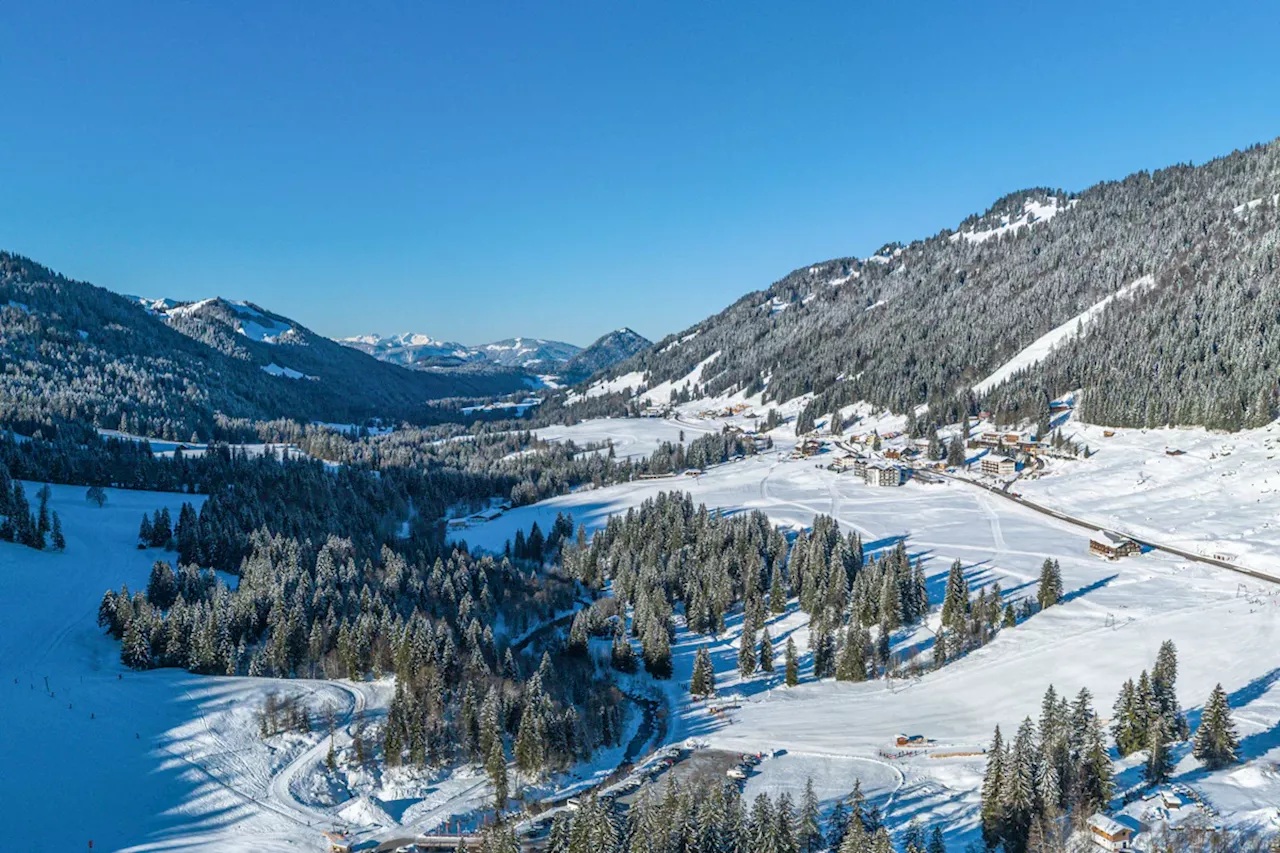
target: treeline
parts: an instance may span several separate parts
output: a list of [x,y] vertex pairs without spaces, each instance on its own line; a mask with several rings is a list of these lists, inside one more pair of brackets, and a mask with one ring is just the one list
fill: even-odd
[[[736,785],[707,783],[684,786],[670,782],[660,795],[647,790],[621,819],[604,800],[589,798],[578,811],[557,813],[547,843],[548,853],[782,853],[817,853],[825,850],[854,853],[944,853],[947,849],[939,826],[928,829],[913,823],[894,840],[876,808],[867,804],[859,785],[849,797],[839,800],[825,820],[810,779],[795,798],[787,791],[775,797],[762,793],[746,804]],[[507,826],[489,832],[484,850],[505,852],[519,849]]]
[[983,840],[988,851],[999,849],[1007,853],[1035,853],[1065,849],[1073,827],[1080,828],[1091,815],[1106,811],[1114,793],[1114,774],[1101,723],[1093,709],[1091,693],[1083,688],[1073,701],[1060,697],[1051,685],[1044,696],[1039,724],[1026,717],[1011,742],[1006,743],[998,726],[995,731],[981,790],[981,820]]
[[570,606],[577,596],[574,584],[561,579],[524,574],[511,563],[456,550],[444,557],[411,562],[387,547],[374,560],[360,559],[351,541],[332,537],[317,549],[286,536],[255,533],[234,590],[194,564],[155,563],[145,592],[107,591],[99,607],[99,624],[122,643],[121,660],[132,668],[180,667],[196,673],[258,676],[352,678],[394,673],[398,689],[382,736],[386,761],[440,764],[459,759],[485,760],[491,755],[496,731],[510,736],[519,766],[535,774],[590,755],[600,744],[616,744],[623,727],[622,705],[607,673],[598,673],[592,661],[556,644],[548,645],[540,668],[516,654],[493,632],[496,624],[516,632]]
[[49,486],[45,485],[38,491],[38,507],[33,512],[21,483],[11,479],[4,467],[0,465],[0,540],[17,543],[38,550],[43,550],[51,544],[54,550],[65,550],[66,543],[57,511],[50,511],[48,504],[51,494]]

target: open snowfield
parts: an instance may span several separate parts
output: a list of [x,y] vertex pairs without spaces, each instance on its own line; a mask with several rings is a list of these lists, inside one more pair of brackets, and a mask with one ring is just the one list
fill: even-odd
[[[1114,430],[1115,436],[1105,437],[1103,428],[1072,421],[1064,431],[1090,447],[1096,454],[1081,462],[1050,463],[1052,473],[1016,487],[1028,498],[1117,529],[1206,555],[1223,554],[1248,567],[1280,575],[1280,426],[1274,423],[1259,429],[1228,433],[1200,429]],[[1182,451],[1182,455],[1167,455],[1166,450]]]
[[[1200,705],[1218,680],[1229,692],[1247,764],[1205,775],[1181,747],[1177,773],[1231,822],[1269,824],[1280,798],[1280,590],[1222,570],[1155,553],[1111,563],[1087,555],[1088,533],[958,482],[877,490],[823,468],[830,456],[800,461],[775,452],[714,467],[700,476],[650,480],[573,493],[514,510],[461,534],[472,544],[495,549],[536,520],[546,529],[560,510],[592,529],[660,491],[687,490],[699,501],[728,512],[760,508],[781,526],[808,527],[816,513],[829,513],[876,551],[906,536],[909,552],[924,559],[935,605],[950,561],[960,558],[974,588],[997,581],[1012,598],[1033,594],[1040,563],[1048,556],[1061,561],[1068,601],[1003,633],[987,647],[919,680],[850,684],[811,682],[806,616],[794,609],[770,620],[779,672],[739,682],[735,668],[739,615],[717,639],[680,633],[674,648],[676,676],[663,685],[674,713],[666,738],[737,751],[785,750],[764,762],[747,782],[746,792],[800,790],[808,777],[828,805],[858,782],[896,827],[914,818],[942,823],[957,850],[975,836],[977,796],[984,760],[980,755],[887,757],[901,731],[933,738],[936,752],[974,752],[986,745],[997,723],[1010,732],[1026,714],[1035,715],[1048,684],[1069,695],[1088,686],[1104,719],[1122,682],[1150,666],[1161,640],[1172,638],[1180,650],[1179,694],[1194,727]],[[345,787],[330,787],[320,766],[326,746],[322,735],[259,738],[254,713],[268,691],[299,692],[317,709],[328,702],[342,714],[384,708],[390,685],[202,677],[170,670],[135,674],[119,665],[117,646],[96,627],[97,602],[107,588],[144,586],[152,560],[173,555],[133,548],[140,516],[166,504],[173,515],[188,496],[111,490],[104,510],[85,503],[83,488],[53,487],[52,508],[60,513],[68,541],[67,553],[40,552],[0,542],[0,661],[3,665],[0,796],[16,818],[24,849],[51,851],[85,848],[112,850],[319,850],[321,828],[392,832],[396,823],[422,827],[474,809],[486,796],[485,780],[465,771],[441,778],[348,774]],[[1222,518],[1224,537],[1241,546],[1242,561],[1273,553],[1265,465],[1273,432],[1262,430],[1230,436],[1193,431],[1119,431],[1114,438],[1086,437],[1098,453],[1090,461],[1054,463],[1048,476],[1018,484],[1028,497],[1090,517],[1113,514],[1135,530],[1153,506],[1169,512],[1149,534],[1162,540]],[[593,420],[557,433],[584,442],[612,436],[620,451],[722,425],[682,410],[678,420]],[[738,696],[741,707],[717,718],[683,694],[695,651],[709,643],[722,697]],[[781,684],[781,656],[788,635],[802,651],[802,685],[790,690]],[[898,651],[929,644],[927,626],[894,637]],[[1131,761],[1119,779],[1122,788],[1139,781]],[[1185,456],[1164,456],[1165,444],[1185,450]],[[1132,495],[1140,476],[1151,486]]]
[[589,443],[601,444],[611,440],[617,460],[649,457],[664,443],[678,443],[683,432],[685,442],[689,442],[708,432],[718,432],[720,426],[691,420],[648,418],[620,418],[616,419],[591,419],[569,426],[553,426],[536,430],[537,438],[553,442],[572,441],[581,447]]
[[[197,496],[108,490],[108,504],[101,509],[86,502],[84,488],[54,486],[51,507],[60,514],[68,544],[65,553],[41,552],[0,541],[0,798],[9,817],[9,835],[29,851],[95,850],[161,850],[258,851],[315,849],[324,817],[299,806],[279,787],[305,766],[308,752],[318,762],[321,737],[280,736],[265,743],[259,739],[254,714],[267,692],[300,693],[317,709],[329,702],[342,713],[365,700],[354,686],[297,680],[198,677],[174,669],[135,673],[120,665],[118,646],[96,626],[98,602],[107,588],[143,589],[152,561],[175,555],[134,548],[140,516],[166,505],[175,517],[183,501],[201,502]],[[27,484],[33,502],[39,484]]]
[[[963,561],[972,589],[998,580],[1010,596],[1034,595],[1039,565],[1047,556],[1061,561],[1067,602],[999,635],[993,644],[918,680],[859,684],[807,683],[790,690],[781,685],[781,672],[740,684],[735,672],[737,619],[710,646],[722,696],[740,695],[743,705],[721,720],[684,701],[670,736],[739,751],[787,750],[788,756],[765,760],[755,785],[789,784],[808,775],[834,798],[833,761],[847,761],[846,794],[856,778],[882,793],[886,774],[900,774],[890,814],[893,823],[941,820],[952,840],[964,844],[976,836],[977,796],[984,760],[979,756],[882,758],[898,732],[921,733],[937,741],[937,751],[972,752],[986,746],[997,723],[1010,732],[1027,715],[1037,716],[1042,695],[1050,683],[1070,696],[1087,686],[1104,720],[1123,681],[1150,667],[1161,641],[1172,638],[1180,650],[1179,694],[1194,726],[1200,705],[1219,680],[1230,693],[1247,763],[1235,769],[1206,775],[1181,751],[1178,778],[1195,786],[1230,821],[1269,826],[1280,801],[1280,657],[1280,589],[1232,573],[1155,552],[1112,563],[1088,555],[1088,533],[960,483],[873,490],[854,478],[774,453],[719,466],[698,477],[652,480],[575,493],[516,510],[465,533],[470,543],[495,549],[536,520],[545,528],[563,510],[590,529],[663,490],[687,490],[699,502],[728,511],[760,508],[781,525],[808,526],[817,512],[834,515],[844,530],[858,530],[870,547],[886,547],[905,535],[910,553],[924,557],[935,605],[952,559]],[[780,660],[787,635],[794,634],[808,667],[805,616],[793,611],[769,622]],[[676,650],[676,681],[687,680],[695,650],[708,639],[681,634]],[[1137,783],[1139,772],[1131,768],[1119,778],[1121,788]],[[895,640],[897,648],[920,641],[918,633]],[[1073,475],[1087,483],[1089,460]]]

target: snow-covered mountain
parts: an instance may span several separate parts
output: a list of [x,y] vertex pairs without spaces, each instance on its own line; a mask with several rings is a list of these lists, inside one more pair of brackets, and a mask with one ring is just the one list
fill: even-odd
[[337,339],[338,343],[364,352],[386,362],[408,366],[452,366],[476,360],[477,355],[474,349],[455,342],[437,340],[426,334],[407,332],[393,335],[366,334]]
[[455,342],[438,340],[424,334],[408,332],[394,335],[365,334],[338,339],[338,343],[363,351],[381,360],[406,366],[425,367],[445,367],[476,363],[482,363],[543,373],[553,373],[582,350],[573,344],[536,338],[518,337],[475,346],[468,346]]
[[560,374],[568,382],[577,382],[632,357],[651,346],[652,342],[630,329],[625,327],[606,334],[568,360]]

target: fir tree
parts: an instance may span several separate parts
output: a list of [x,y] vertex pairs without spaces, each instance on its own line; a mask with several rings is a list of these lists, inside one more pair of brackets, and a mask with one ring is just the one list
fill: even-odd
[[965,622],[970,610],[968,585],[964,576],[961,562],[957,559],[951,566],[945,590],[941,616],[943,625],[959,630],[963,629]]
[[1061,602],[1063,594],[1063,587],[1061,571],[1057,561],[1046,558],[1042,566],[1039,582],[1037,598],[1040,609],[1044,610]]
[[58,513],[56,511],[52,513],[52,523],[51,538],[53,548],[58,551],[65,551],[66,547],[66,542]]
[[815,853],[824,848],[825,844],[820,825],[819,803],[813,785],[811,778],[807,778],[802,799],[796,834],[796,841],[800,853]]
[[1211,770],[1222,769],[1238,761],[1239,740],[1232,719],[1227,694],[1219,683],[1211,693],[1205,705],[1193,742],[1193,755]]
[[495,809],[501,811],[505,808],[508,797],[508,780],[506,759],[503,747],[502,739],[500,736],[493,739],[485,765],[486,772],[494,789],[494,797]]
[[988,850],[993,850],[1000,842],[1005,821],[1005,806],[1003,798],[1006,753],[1000,729],[997,725],[993,738],[992,744],[987,753],[987,764],[981,789],[981,825],[983,841]]
[[796,647],[793,639],[788,637],[785,649],[785,682],[788,687],[793,687],[799,684],[799,671]]
[[762,632],[760,647],[760,670],[767,673],[772,673],[774,670],[774,653],[772,639],[767,625]]
[[696,653],[690,685],[690,693],[696,697],[708,697],[714,695],[716,691],[714,669],[707,647],[702,645]]
[[757,661],[757,656],[754,627],[745,619],[739,641],[738,668],[741,678],[747,679],[754,675]]
[[1147,740],[1148,757],[1144,770],[1144,780],[1151,785],[1159,785],[1168,781],[1173,765],[1172,758],[1168,750],[1169,738],[1166,721],[1160,716],[1156,716],[1151,719]]

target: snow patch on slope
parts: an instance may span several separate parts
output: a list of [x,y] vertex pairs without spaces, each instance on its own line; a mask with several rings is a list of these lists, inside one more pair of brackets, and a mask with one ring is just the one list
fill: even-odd
[[981,243],[1028,226],[1048,221],[1061,212],[1075,206],[1077,199],[1064,203],[1056,197],[1051,196],[1043,203],[1029,199],[1024,202],[1023,214],[1015,218],[1003,216],[1001,225],[991,229],[983,230],[959,231],[951,235],[950,239],[953,243],[962,239],[972,243]]
[[299,371],[278,365],[273,362],[269,364],[261,366],[262,370],[271,375],[291,379],[312,379],[317,378],[309,376]]
[[983,394],[993,389],[1016,373],[1040,362],[1059,344],[1076,336],[1079,330],[1097,317],[1117,298],[1128,298],[1149,287],[1155,282],[1148,274],[1100,301],[1085,311],[1046,333],[1026,347],[980,382],[973,386],[975,394]]

